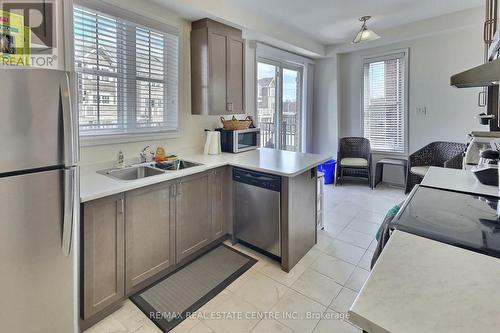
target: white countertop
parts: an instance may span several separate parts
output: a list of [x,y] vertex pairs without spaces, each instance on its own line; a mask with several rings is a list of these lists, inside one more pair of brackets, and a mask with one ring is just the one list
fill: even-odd
[[495,196],[499,196],[499,192],[498,187],[481,184],[470,170],[464,170],[435,167],[431,167],[428,171],[421,184],[421,185],[430,187],[477,194]]
[[395,231],[383,251],[369,277],[349,311],[351,321],[369,333],[389,332],[396,333],[415,333],[430,332],[443,333],[498,332],[500,325],[500,260],[495,258],[399,231]]
[[117,180],[97,173],[95,171],[113,167],[113,163],[104,163],[80,166],[80,194],[81,202],[85,202],[149,185],[197,173],[219,167],[229,165],[272,174],[288,177],[294,177],[330,159],[332,156],[325,155],[298,153],[264,148],[237,154],[224,153],[220,155],[188,154],[184,155],[178,154],[179,158],[189,161],[203,164],[203,165],[173,172],[168,172],[162,175],[154,176],[136,180],[128,181]]

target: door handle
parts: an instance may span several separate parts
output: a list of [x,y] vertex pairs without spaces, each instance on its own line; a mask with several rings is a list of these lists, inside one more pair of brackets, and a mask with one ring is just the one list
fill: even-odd
[[478,106],[481,107],[485,107],[487,105],[486,96],[486,89],[483,89],[483,91],[479,92],[478,97]]
[[119,199],[118,208],[118,214],[120,215],[124,214],[125,209],[124,204],[124,199],[122,198]]
[[64,205],[63,218],[62,243],[62,251],[65,256],[69,256],[71,249],[73,229],[75,190],[75,168],[64,169],[64,200],[63,207]]
[[70,91],[70,86],[68,74],[65,73],[62,78],[60,84],[60,94],[62,110],[63,133],[64,147],[64,166],[72,166],[76,164],[76,160],[75,153],[77,151],[76,142],[76,129],[74,129],[74,116],[72,111]]

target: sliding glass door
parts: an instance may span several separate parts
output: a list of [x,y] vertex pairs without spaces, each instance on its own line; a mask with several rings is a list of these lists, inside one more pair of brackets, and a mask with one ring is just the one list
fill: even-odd
[[282,66],[282,81],[281,110],[280,114],[281,118],[280,122],[281,126],[280,130],[281,136],[281,149],[291,151],[301,151],[301,105],[302,71],[300,68],[288,67]]
[[259,60],[257,64],[257,118],[259,126],[261,129],[261,146],[263,147],[294,151],[302,151],[301,147],[302,87],[302,69],[303,68],[266,60]]
[[278,148],[277,143],[277,109],[279,90],[277,89],[279,80],[279,67],[277,64],[271,63],[258,62],[257,75],[257,121],[261,131],[261,147],[272,148]]

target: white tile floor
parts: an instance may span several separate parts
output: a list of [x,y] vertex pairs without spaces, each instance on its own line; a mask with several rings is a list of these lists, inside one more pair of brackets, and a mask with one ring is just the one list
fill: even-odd
[[[364,183],[345,182],[343,186],[325,186],[325,230],[318,233],[318,243],[288,274],[282,271],[277,263],[240,245],[236,245],[237,249],[258,259],[254,266],[213,299],[201,308],[198,312],[266,312],[275,313],[292,312],[297,315],[293,318],[270,318],[261,320],[256,318],[234,319],[229,320],[188,318],[172,331],[177,333],[214,332],[261,332],[270,333],[279,332],[314,333],[329,332],[342,333],[361,332],[360,329],[350,324],[347,319],[343,320],[341,315],[346,313],[369,274],[370,263],[376,243],[373,237],[387,210],[404,199],[403,190],[386,186],[382,183],[373,191]],[[84,333],[159,333],[161,332],[137,307],[127,300],[120,309]],[[310,312],[320,316],[307,316]]]

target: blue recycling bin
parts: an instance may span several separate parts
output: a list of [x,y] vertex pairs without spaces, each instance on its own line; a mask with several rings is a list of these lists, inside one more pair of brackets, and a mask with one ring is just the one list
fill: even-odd
[[335,179],[335,174],[336,160],[332,159],[333,160],[329,160],[318,166],[318,170],[324,173],[324,184],[333,184]]

